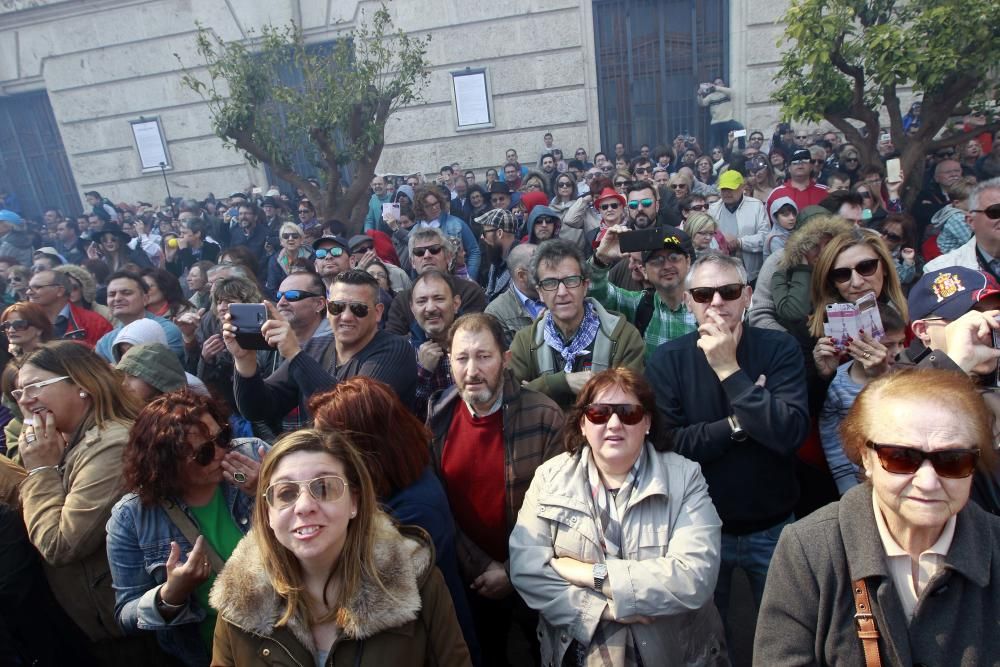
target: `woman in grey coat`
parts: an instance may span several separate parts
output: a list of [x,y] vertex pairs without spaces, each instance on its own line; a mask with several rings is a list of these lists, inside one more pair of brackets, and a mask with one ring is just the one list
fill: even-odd
[[842,499],[785,528],[773,557],[757,625],[753,664],[768,665],[1000,665],[1000,594],[1000,520],[968,502],[975,466],[990,468],[994,454],[990,412],[970,381],[963,374],[939,370],[910,370],[884,376],[865,386],[840,428],[846,455],[863,467],[868,482],[849,490]]
[[712,599],[720,564],[721,523],[698,465],[674,453],[656,451],[652,444],[661,434],[653,393],[646,380],[629,369],[617,368],[596,374],[583,388],[566,422],[567,452],[537,468],[510,539],[510,572],[513,585],[529,606],[538,611],[542,664],[551,666],[728,665],[721,621]]

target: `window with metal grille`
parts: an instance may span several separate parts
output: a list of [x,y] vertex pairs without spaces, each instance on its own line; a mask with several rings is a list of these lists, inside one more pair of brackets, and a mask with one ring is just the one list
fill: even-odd
[[728,81],[728,0],[595,0],[593,9],[602,149],[609,152],[616,142],[623,142],[630,153],[637,153],[640,144],[669,145],[678,134],[693,134],[704,143],[708,138],[709,112],[697,105],[696,94],[698,85],[720,76]]

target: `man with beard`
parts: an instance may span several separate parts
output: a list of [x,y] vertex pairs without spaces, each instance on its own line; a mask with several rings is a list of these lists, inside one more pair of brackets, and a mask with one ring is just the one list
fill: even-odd
[[507,266],[506,259],[511,249],[517,245],[516,231],[517,223],[512,213],[504,209],[493,209],[475,219],[483,228],[482,237],[486,245],[488,268],[484,290],[486,295],[487,304],[507,289],[510,281],[510,274]]
[[425,415],[427,402],[432,394],[452,385],[451,371],[447,356],[447,334],[461,306],[461,297],[455,293],[454,278],[437,270],[427,270],[415,279],[410,292],[411,309],[415,320],[409,335],[409,342],[415,351],[417,364],[416,415]]
[[250,203],[240,203],[238,211],[239,228],[231,231],[232,246],[244,245],[253,253],[257,260],[257,265],[261,267],[266,266],[265,261],[267,257],[265,246],[268,236],[268,230],[266,226],[259,223],[263,215],[258,207]]
[[557,211],[547,206],[543,206],[539,205],[532,208],[528,218],[527,226],[528,230],[527,242],[537,244],[542,242],[559,236],[561,225],[561,221]]
[[510,361],[501,324],[490,315],[477,313],[461,316],[448,332],[449,361],[455,384],[432,397],[427,424],[432,432],[431,461],[446,490],[455,521],[460,570],[465,583],[470,586],[469,602],[486,665],[507,665],[507,638],[513,621],[521,628],[527,641],[538,651],[535,629],[538,615],[529,610],[511,586],[505,566],[508,558],[508,541],[526,492],[539,465],[562,451],[560,433],[564,420],[562,410],[546,396],[521,386],[506,370]]
[[607,308],[624,313],[645,338],[646,356],[647,360],[659,345],[693,332],[697,325],[694,316],[687,308],[684,298],[684,283],[695,254],[691,238],[679,228],[663,228],[662,247],[643,251],[641,255],[645,276],[652,288],[631,292],[608,282],[608,266],[623,257],[619,247],[620,234],[629,231],[623,225],[608,229],[591,262],[593,269],[589,296],[595,298]]
[[349,241],[341,236],[323,236],[312,243],[314,251],[314,269],[324,282],[327,291],[330,287],[336,275],[351,268],[349,249]]
[[627,207],[629,220],[628,227],[640,230],[656,226],[659,210],[659,200],[656,186],[646,181],[636,181],[627,190]]

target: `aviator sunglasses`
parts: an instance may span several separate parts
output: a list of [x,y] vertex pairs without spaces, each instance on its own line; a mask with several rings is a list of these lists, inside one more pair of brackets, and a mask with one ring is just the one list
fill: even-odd
[[869,441],[865,445],[875,451],[884,470],[894,474],[915,474],[925,460],[929,460],[937,474],[941,477],[955,479],[966,478],[972,474],[980,454],[980,449],[951,449],[926,452],[915,448],[895,445],[876,443]]
[[340,316],[349,308],[352,314],[358,318],[364,318],[368,316],[369,312],[369,305],[364,303],[358,302],[330,301],[328,304],[328,312],[334,316]]
[[348,486],[347,482],[342,477],[335,475],[329,475],[308,480],[298,481],[280,481],[270,485],[265,491],[265,500],[272,508],[280,510],[290,506],[296,502],[300,496],[303,488],[307,489],[311,497],[319,502],[335,502],[343,496]]
[[618,404],[594,403],[587,406],[584,411],[584,415],[588,421],[594,424],[604,424],[608,422],[613,414],[618,416],[619,420],[626,425],[634,425],[639,423],[645,415],[645,411],[642,405],[634,404]]

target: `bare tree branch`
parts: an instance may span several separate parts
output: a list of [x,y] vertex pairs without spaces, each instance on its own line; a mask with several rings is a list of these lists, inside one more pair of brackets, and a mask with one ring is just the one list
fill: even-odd
[[975,126],[974,129],[960,132],[931,142],[926,145],[926,152],[930,153],[941,149],[956,146],[968,141],[976,138],[984,133],[994,133],[1000,130],[1000,120],[979,126]]

